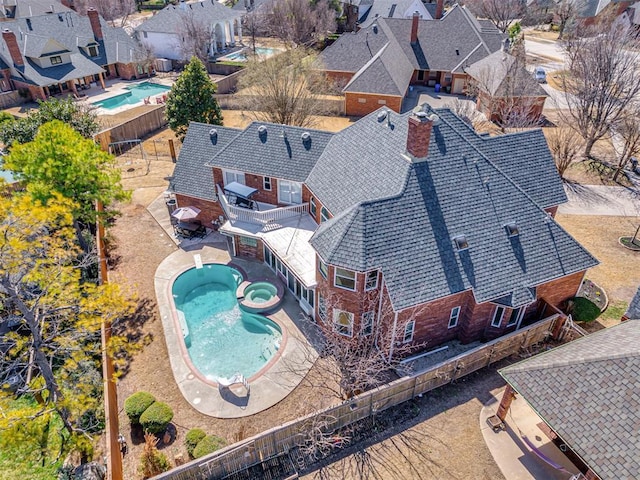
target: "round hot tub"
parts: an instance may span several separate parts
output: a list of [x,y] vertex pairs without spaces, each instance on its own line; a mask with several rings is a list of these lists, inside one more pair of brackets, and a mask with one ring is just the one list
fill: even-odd
[[282,300],[283,294],[283,288],[266,281],[256,281],[248,285],[243,292],[243,297],[239,302],[241,306],[246,310],[253,313],[260,313],[272,310],[279,306]]

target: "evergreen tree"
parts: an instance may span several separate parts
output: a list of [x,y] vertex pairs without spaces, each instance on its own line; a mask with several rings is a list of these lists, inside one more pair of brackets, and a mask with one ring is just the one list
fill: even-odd
[[189,123],[193,121],[218,125],[222,125],[222,114],[214,95],[216,91],[215,84],[210,80],[203,64],[197,57],[193,57],[174,84],[168,96],[166,107],[166,116],[170,127],[182,141],[185,137]]

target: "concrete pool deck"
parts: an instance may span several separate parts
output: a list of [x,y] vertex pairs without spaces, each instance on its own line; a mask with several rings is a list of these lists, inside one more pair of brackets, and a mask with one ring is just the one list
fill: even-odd
[[[182,335],[174,322],[172,310],[171,287],[174,279],[185,270],[195,265],[194,255],[198,253],[203,263],[216,263],[227,264],[231,262],[246,272],[248,279],[267,279],[273,283],[279,282],[275,275],[262,263],[235,258],[231,259],[227,251],[206,244],[192,245],[189,251],[179,250],[168,256],[157,268],[154,281],[156,294],[173,374],[182,394],[192,407],[204,414],[219,418],[238,418],[252,415],[271,407],[282,400],[300,383],[311,367],[317,357],[315,350],[311,347],[292,319],[300,315],[301,311],[295,298],[287,292],[278,310],[266,316],[275,321],[286,331],[286,340],[266,371],[250,382],[250,395],[235,394],[234,390],[222,388],[201,379],[193,372],[183,354]],[[240,344],[238,354],[242,355]]]

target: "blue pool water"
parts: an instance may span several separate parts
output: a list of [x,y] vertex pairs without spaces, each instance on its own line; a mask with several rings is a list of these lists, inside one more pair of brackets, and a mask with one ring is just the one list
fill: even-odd
[[238,305],[236,294],[237,287],[243,280],[242,274],[233,268],[219,264],[205,264],[202,269],[193,268],[179,275],[173,283],[172,293],[188,352],[193,365],[207,378],[213,381],[218,377],[228,378],[240,372],[248,379],[260,370],[279,349],[282,336],[280,327],[266,317],[244,311]]
[[153,97],[167,93],[170,89],[170,87],[150,82],[144,82],[125,88],[128,92],[104,99],[98,102],[93,103],[93,105],[110,110],[127,105],[132,105],[141,102],[147,97],[151,97],[152,103],[155,104]]
[[[252,48],[246,48],[240,51],[231,53],[227,55],[222,58],[223,60],[236,61],[247,61],[247,54],[252,52]],[[267,57],[272,56],[276,50],[272,48],[264,47],[256,47],[256,54],[260,56]]]

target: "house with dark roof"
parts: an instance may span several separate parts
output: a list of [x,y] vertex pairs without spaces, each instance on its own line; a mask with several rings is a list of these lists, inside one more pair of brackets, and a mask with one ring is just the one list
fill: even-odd
[[262,260],[276,272],[309,316],[341,335],[355,339],[392,330],[401,332],[388,348],[391,356],[396,344],[432,346],[455,338],[465,342],[495,338],[552,314],[577,292],[586,270],[598,262],[553,220],[553,213],[567,199],[542,132],[535,130],[493,137],[481,136],[448,109],[433,110],[425,104],[421,109],[401,115],[383,108],[337,133],[254,121],[243,131],[192,122],[182,148],[171,184],[179,206],[198,206],[202,222],[222,224],[219,231],[228,238],[232,255]]
[[625,322],[581,338],[502,369],[498,372],[509,384],[500,406],[507,409],[513,392],[521,396],[551,430],[554,440],[589,480],[630,480],[640,478],[640,348],[640,329],[636,322]]
[[14,0],[0,0],[0,20],[32,17],[46,14],[61,13],[71,11],[71,9],[56,0],[22,0],[18,1]]
[[639,286],[626,311],[621,320],[640,320],[640,286]]
[[323,51],[320,56],[321,67],[333,81],[344,86],[345,114],[358,116],[365,115],[383,106],[399,112],[411,85],[439,86],[454,93],[463,93],[468,77],[465,68],[499,50],[504,36],[491,22],[477,19],[463,6],[455,5],[441,18],[421,19],[416,15],[410,19],[400,18],[381,18],[375,23],[354,33],[343,34],[337,41]]
[[538,122],[542,114],[545,101],[548,95],[520,60],[503,50],[499,50],[476,62],[465,69],[470,78],[467,90],[472,91],[476,96],[476,109],[492,121],[499,123],[534,124]]
[[241,23],[242,13],[232,9],[215,0],[204,0],[188,2],[181,0],[178,6],[169,5],[151,17],[147,19],[135,28],[137,38],[151,48],[157,58],[164,58],[179,61],[188,61],[182,46],[184,42],[183,36],[193,35],[195,29],[200,29],[209,36],[207,44],[203,46],[212,56],[230,46],[236,46],[236,33],[240,42],[242,42],[242,27]]
[[3,91],[27,89],[33,99],[45,99],[52,94],[70,92],[77,94],[78,88],[92,84],[99,84],[105,89],[104,78],[134,79],[146,75],[150,72],[138,61],[141,57],[140,45],[121,28],[112,27],[93,9],[89,9],[85,17],[67,9],[67,11],[5,21],[0,24],[2,31],[2,41],[0,45],[1,74],[0,85]]

